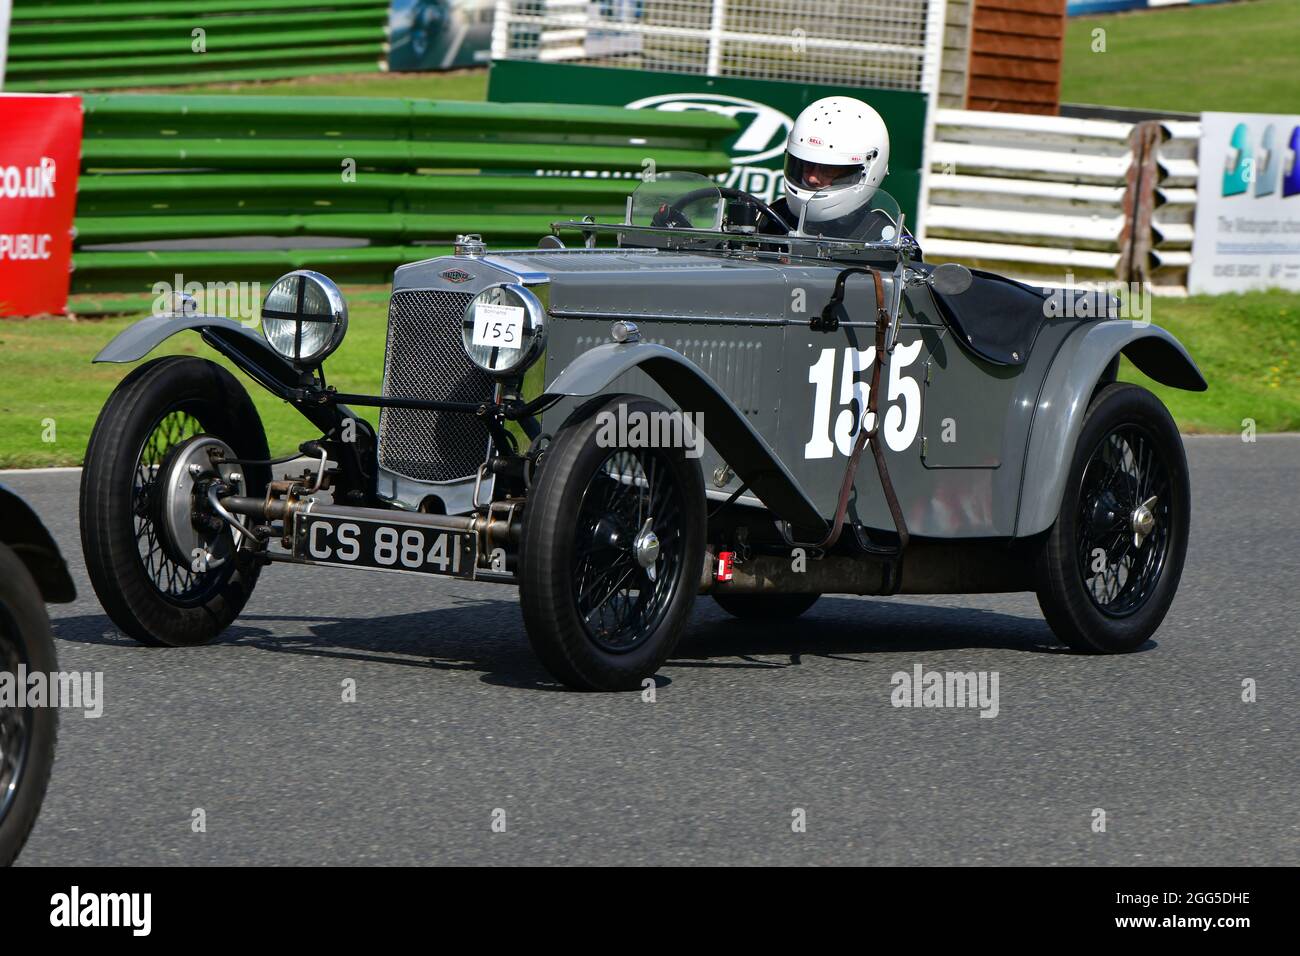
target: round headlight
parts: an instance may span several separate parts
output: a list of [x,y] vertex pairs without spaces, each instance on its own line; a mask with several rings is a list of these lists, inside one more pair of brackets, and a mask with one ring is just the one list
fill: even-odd
[[476,365],[493,375],[504,376],[522,372],[542,353],[545,335],[544,328],[545,309],[538,297],[521,285],[503,284],[484,289],[469,304],[463,317],[463,342],[466,353]]
[[264,298],[261,316],[264,337],[275,351],[298,366],[311,367],[319,365],[342,341],[347,329],[347,307],[339,288],[327,277],[309,270],[297,270],[277,279]]

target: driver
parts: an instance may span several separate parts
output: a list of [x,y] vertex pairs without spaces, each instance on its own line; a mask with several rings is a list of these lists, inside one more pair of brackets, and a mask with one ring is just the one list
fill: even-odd
[[[893,223],[883,212],[872,212],[872,198],[887,173],[890,148],[888,131],[881,116],[868,104],[848,96],[831,96],[813,102],[798,115],[787,140],[785,171],[785,196],[772,205],[773,211],[786,220],[792,230],[797,229],[803,215],[807,233],[875,240],[893,238],[892,232],[883,228]],[[769,232],[785,233],[778,223]]]

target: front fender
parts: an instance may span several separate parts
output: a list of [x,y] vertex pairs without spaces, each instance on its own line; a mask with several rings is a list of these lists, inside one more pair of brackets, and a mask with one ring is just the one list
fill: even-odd
[[126,363],[139,360],[175,333],[187,330],[198,330],[207,342],[270,390],[285,397],[284,392],[299,385],[301,376],[294,367],[271,348],[264,338],[234,320],[221,316],[197,314],[166,314],[147,317],[124,329],[95,356],[94,362]]
[[1067,338],[1054,359],[1040,391],[1031,424],[1020,490],[1015,536],[1027,537],[1049,529],[1056,519],[1078,436],[1090,401],[1107,367],[1123,353],[1143,373],[1163,385],[1199,392],[1209,387],[1188,351],[1171,333],[1157,326],[1129,321],[1105,321],[1084,326]]
[[335,404],[323,405],[303,403],[299,398],[298,390],[304,383],[304,376],[289,362],[272,349],[263,337],[235,321],[222,316],[194,314],[168,314],[147,317],[124,329],[97,354],[93,362],[130,363],[142,358],[171,336],[185,330],[197,330],[206,342],[270,392],[290,403],[309,421],[327,435],[345,419],[352,419],[371,434],[370,448],[374,448],[373,429],[347,406]]
[[37,514],[19,495],[0,484],[0,542],[10,547],[24,563],[39,587],[44,601],[48,603],[64,603],[76,600],[75,586],[55,541]]
[[602,345],[580,355],[546,388],[547,397],[584,397],[599,394],[621,375],[637,367],[651,377],[683,412],[702,412],[706,439],[771,511],[801,530],[825,529],[827,523],[803,489],[760,434],[704,371],[684,356],[660,344],[639,342]]

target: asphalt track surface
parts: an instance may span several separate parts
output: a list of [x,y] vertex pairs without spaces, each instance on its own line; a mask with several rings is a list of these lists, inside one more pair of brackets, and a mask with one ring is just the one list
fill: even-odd
[[[359,571],[277,566],[267,569],[245,614],[215,645],[192,649],[146,649],[116,634],[85,578],[76,523],[77,472],[0,475],[39,509],[73,568],[80,600],[52,608],[61,669],[103,672],[105,709],[99,720],[64,711],[52,787],[21,864],[760,864],[1300,864],[1296,638],[1300,616],[1300,436],[1277,436],[1247,444],[1234,437],[1188,438],[1195,512],[1187,567],[1172,611],[1153,641],[1133,655],[1088,658],[1057,646],[1030,595],[887,599],[825,598],[795,624],[756,626],[733,621],[706,597],[697,604],[687,636],[660,675],[654,703],[637,694],[583,694],[560,690],[531,656],[513,588]],[[999,710],[991,720],[975,709],[910,709],[891,706],[891,674],[924,670],[998,672]],[[1246,678],[1256,681],[1257,702],[1241,701]],[[341,700],[347,679],[356,681],[356,702]],[[1105,810],[1106,832],[1094,832],[1095,810]],[[207,832],[194,832],[195,810],[202,809]],[[505,832],[493,832],[495,811],[504,811]]]

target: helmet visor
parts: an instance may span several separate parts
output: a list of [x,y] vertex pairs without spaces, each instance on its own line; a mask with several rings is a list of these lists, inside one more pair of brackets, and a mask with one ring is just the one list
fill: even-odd
[[787,182],[806,190],[827,190],[856,185],[862,181],[865,168],[864,164],[837,165],[823,164],[801,159],[787,153],[785,167],[785,178]]

